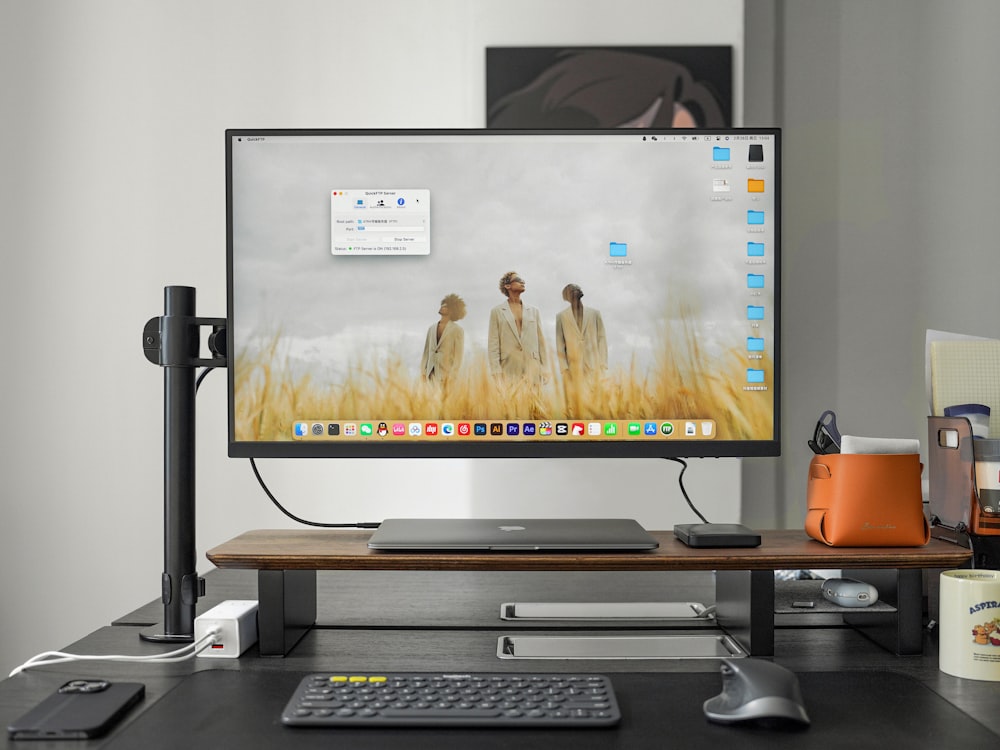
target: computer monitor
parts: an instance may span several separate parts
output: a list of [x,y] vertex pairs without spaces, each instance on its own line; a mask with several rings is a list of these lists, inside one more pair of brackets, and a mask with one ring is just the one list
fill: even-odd
[[229,454],[238,457],[739,457],[778,455],[780,372],[780,133],[776,129],[537,131],[477,130],[231,130],[226,132],[229,368]]

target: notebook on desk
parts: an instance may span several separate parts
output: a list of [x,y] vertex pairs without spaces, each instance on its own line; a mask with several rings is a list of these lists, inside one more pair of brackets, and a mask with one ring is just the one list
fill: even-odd
[[638,551],[656,549],[659,543],[633,519],[385,519],[367,543],[370,549],[389,551]]

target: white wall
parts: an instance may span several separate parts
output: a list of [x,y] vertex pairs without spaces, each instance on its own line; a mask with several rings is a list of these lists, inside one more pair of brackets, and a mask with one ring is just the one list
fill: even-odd
[[[163,313],[162,287],[180,283],[198,288],[198,314],[221,317],[225,312],[224,129],[228,127],[480,127],[484,120],[484,48],[489,45],[728,44],[735,46],[736,112],[741,111],[743,0],[446,0],[359,2],[294,0],[22,2],[0,0],[0,74],[3,114],[0,136],[0,247],[2,254],[0,415],[0,503],[0,670],[7,670],[38,651],[63,645],[158,595],[162,558],[162,372],[143,358],[140,336],[145,321]],[[260,462],[273,490],[297,514],[326,521],[369,521],[391,515],[622,514],[659,529],[693,519],[676,490],[677,466],[663,461],[531,462]],[[247,529],[291,525],[269,505],[245,462],[225,456],[225,377],[218,372],[207,379],[198,398],[198,551],[203,571],[205,550]],[[739,461],[697,461],[685,479],[706,515],[726,521],[739,514]],[[446,471],[454,487],[444,499],[428,488]],[[513,503],[506,488],[515,475],[522,499]]]
[[[997,250],[1000,160],[996,133],[1000,115],[998,91],[1000,6],[995,0],[965,0],[943,3],[932,0],[778,0],[775,114],[784,132],[783,259],[783,457],[764,468],[766,473],[777,468],[776,488],[763,481],[743,486],[744,511],[748,523],[800,528],[805,516],[806,468],[812,454],[805,444],[821,411],[835,408],[842,431],[852,434],[917,438],[926,446],[926,402],[924,384],[924,340],[928,327],[1000,338],[1000,254]],[[749,105],[756,92],[748,79],[745,94]],[[757,47],[747,39],[748,58]]]

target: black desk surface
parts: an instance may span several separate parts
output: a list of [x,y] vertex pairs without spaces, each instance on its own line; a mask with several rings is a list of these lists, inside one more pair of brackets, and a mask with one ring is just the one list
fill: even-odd
[[[677,747],[712,749],[729,744],[739,748],[844,748],[882,750],[887,746],[903,748],[985,748],[998,741],[995,735],[912,678],[893,672],[825,672],[800,674],[800,684],[809,701],[810,728],[765,726],[727,727],[708,723],[701,714],[701,703],[719,692],[719,677],[714,674],[648,673],[612,675],[623,717],[617,728],[580,730],[564,729],[495,732],[471,729],[321,730],[285,728],[276,719],[301,675],[285,671],[237,673],[219,670],[193,674],[165,697],[156,711],[150,711],[115,736],[110,748],[155,748],[166,735],[182,748],[273,747],[329,748],[335,739],[338,746],[360,750],[402,746],[414,750],[452,748],[520,748],[594,750]],[[910,711],[919,721],[904,718]]]
[[[738,742],[737,746],[856,747],[972,747],[1000,746],[1000,683],[961,680],[938,671],[936,632],[925,632],[925,655],[896,657],[829,616],[813,615],[781,621],[775,633],[775,661],[797,672],[815,725],[804,733],[710,726],[701,714],[701,703],[721,687],[717,660],[501,660],[495,657],[497,638],[528,627],[566,633],[570,628],[499,621],[501,601],[691,600],[709,604],[711,573],[577,573],[419,572],[412,573],[359,571],[319,575],[319,623],[285,659],[261,659],[252,649],[239,660],[200,659],[168,665],[91,662],[40,668],[0,682],[0,715],[5,725],[72,677],[98,676],[146,683],[147,699],[105,740],[65,743],[17,743],[4,739],[3,747],[143,747],[330,747],[334,730],[292,730],[277,725],[277,718],[298,677],[311,671],[393,671],[452,670],[513,672],[550,671],[600,672],[612,675],[621,702],[629,708],[619,729],[561,733],[517,730],[512,732],[422,730],[415,732],[352,731],[350,738],[337,729],[338,746],[385,747],[402,737],[401,746],[468,747],[590,747],[704,747],[724,741]],[[150,603],[69,647],[79,653],[160,653],[171,648],[138,640],[139,626],[155,622],[163,607]],[[250,571],[215,571],[208,575],[209,593],[198,609],[206,609],[222,599],[255,597],[255,576]],[[850,716],[854,729],[831,746],[836,720]],[[642,633],[673,632],[645,624]]]

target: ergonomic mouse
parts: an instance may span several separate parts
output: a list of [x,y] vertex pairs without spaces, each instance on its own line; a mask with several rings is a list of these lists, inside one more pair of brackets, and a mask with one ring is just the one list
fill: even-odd
[[764,721],[772,723],[793,722],[800,725],[808,725],[810,720],[806,711],[796,675],[784,667],[768,661],[750,658],[722,659],[721,673],[723,680],[722,693],[704,702],[703,709],[709,721],[727,724],[748,721]]

